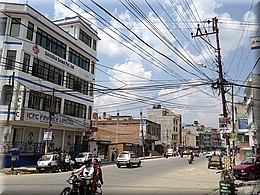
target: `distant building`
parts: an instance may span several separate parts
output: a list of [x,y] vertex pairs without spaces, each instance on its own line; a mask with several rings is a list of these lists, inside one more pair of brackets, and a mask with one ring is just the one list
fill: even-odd
[[[221,148],[221,142],[220,135],[218,131],[218,129],[210,127],[205,127],[205,125],[201,124],[197,121],[193,121],[195,122],[192,124],[185,125],[182,129],[183,134],[182,138],[183,142],[182,142],[184,147],[188,147],[189,146],[197,148],[201,150],[214,150],[218,148]],[[189,145],[185,142],[186,138],[184,137],[185,133],[183,132],[188,132],[188,134],[192,134],[192,136],[195,136],[195,144],[194,142],[190,143],[187,143],[191,145]]]
[[105,114],[101,116],[95,121],[92,122],[99,130],[93,135],[93,139],[98,143],[104,141],[110,141],[109,146],[103,146],[100,144],[98,148],[107,147],[107,154],[104,154],[109,156],[111,149],[116,148],[118,153],[124,150],[137,150],[136,154],[137,152],[141,157],[142,153],[142,146],[144,142],[145,148],[146,156],[148,151],[155,150],[155,142],[160,139],[161,129],[161,125],[154,122],[150,120],[143,118],[141,121],[140,118],[134,118],[131,116],[120,116],[118,113],[118,116],[111,116]]
[[162,108],[161,105],[157,105],[152,108],[153,109],[148,109],[147,112],[147,119],[155,122],[161,125],[161,136],[159,140],[155,143],[157,148],[157,151],[162,151],[163,148],[170,147],[174,149],[175,150],[177,150],[180,143],[181,123],[181,115],[170,111],[170,110],[166,108]]

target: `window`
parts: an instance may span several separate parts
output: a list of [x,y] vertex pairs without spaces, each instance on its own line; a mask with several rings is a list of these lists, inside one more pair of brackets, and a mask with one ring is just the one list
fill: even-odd
[[64,75],[64,71],[57,68],[42,61],[37,59],[38,58],[34,58],[34,60],[32,70],[32,75],[42,79],[45,80],[49,81],[58,85],[63,85]]
[[82,118],[86,118],[86,105],[85,105],[78,103],[68,100],[65,100],[64,107],[64,114],[66,115]]
[[0,17],[0,35],[4,35],[5,33],[6,28],[7,18],[5,17]]
[[73,91],[77,91],[86,95],[88,94],[88,82],[81,79],[68,73],[67,76],[66,83],[66,87],[70,89],[73,89]]
[[80,30],[79,39],[83,42],[90,47],[91,47],[92,38],[86,33],[81,29]]
[[90,60],[79,53],[71,48],[69,50],[69,62],[70,62],[85,70],[89,71],[90,65]]
[[23,64],[22,71],[28,73],[29,72],[30,62],[30,55],[25,53],[24,54]]
[[13,70],[15,66],[16,56],[16,51],[14,50],[8,50],[7,53],[5,68],[7,70]]
[[93,85],[94,84],[90,83],[89,96],[93,96]]
[[93,107],[89,106],[88,111],[88,119],[91,120],[92,112],[92,108]]
[[[28,109],[29,108],[35,109],[37,110],[49,112],[50,110],[51,103],[52,99],[52,96],[50,95],[35,91],[31,90],[29,93]],[[61,98],[55,97],[54,96],[53,109],[55,113],[60,113],[61,103]]]
[[96,48],[97,44],[96,40],[93,39],[93,48],[96,52]]
[[33,37],[34,24],[28,21],[27,32],[26,38],[32,41]]
[[91,66],[91,72],[94,76],[95,66],[95,62],[92,61]]
[[10,101],[11,97],[12,90],[12,86],[10,85],[4,85],[2,88],[1,99],[0,104],[3,105],[8,105]]
[[19,36],[20,27],[21,19],[19,18],[12,18],[11,27],[10,35],[13,36]]
[[67,46],[63,43],[50,35],[39,28],[37,28],[36,39],[36,44],[37,44],[45,48],[46,50],[50,51],[55,54],[64,59],[66,59],[66,52]]

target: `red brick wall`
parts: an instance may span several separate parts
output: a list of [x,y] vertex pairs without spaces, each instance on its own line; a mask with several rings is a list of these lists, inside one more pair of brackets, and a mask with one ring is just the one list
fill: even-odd
[[[129,143],[141,143],[140,130],[140,124],[134,124],[124,123],[120,121],[118,127],[118,143],[126,142]],[[111,141],[111,144],[116,143],[116,135],[117,123],[115,122],[108,124],[98,124],[98,132],[96,132],[95,139],[98,140],[106,140]]]

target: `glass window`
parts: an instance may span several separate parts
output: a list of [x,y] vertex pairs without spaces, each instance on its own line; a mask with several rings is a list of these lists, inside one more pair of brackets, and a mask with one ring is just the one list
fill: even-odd
[[38,58],[34,58],[33,66],[32,71],[32,75],[37,77],[51,82],[62,86],[63,85],[64,75],[64,71],[57,68],[46,63],[42,61],[37,59]]
[[30,55],[26,53],[24,53],[23,65],[22,70],[24,72],[28,73],[29,72],[30,62]]
[[90,36],[81,29],[80,30],[79,39],[83,42],[90,47],[91,47],[91,46],[92,42],[91,44],[92,40],[91,36]]
[[7,53],[5,68],[7,70],[13,70],[15,66],[16,56],[16,51],[14,50],[8,50]]
[[[29,93],[29,97],[28,106],[30,108],[39,110],[49,112],[51,104],[52,99],[52,95],[50,95],[35,91],[31,90]],[[55,112],[56,113],[60,113],[61,102],[61,98],[55,97],[54,98],[53,108]]]
[[5,17],[0,17],[0,35],[4,35],[5,33],[6,28],[7,18]]
[[92,108],[93,107],[89,106],[88,113],[88,119],[91,120],[92,112]]
[[55,54],[64,59],[66,59],[66,50],[67,46],[63,43],[50,35],[39,28],[37,28],[36,39],[36,44],[37,44],[43,47],[49,51],[50,51]]
[[90,83],[89,92],[89,96],[93,96],[93,85],[94,84]]
[[3,105],[8,105],[10,101],[11,97],[12,90],[12,86],[10,85],[4,85],[2,88],[1,99],[0,104]]
[[19,18],[12,18],[11,26],[10,35],[13,36],[19,36],[20,27],[21,19]]
[[33,38],[34,24],[28,21],[27,32],[26,38],[32,41]]
[[93,39],[93,48],[96,52],[96,48],[97,44],[96,40]]
[[86,105],[81,104],[67,100],[65,100],[64,107],[64,114],[66,115],[75,116],[73,117],[85,118],[86,116]]
[[95,68],[95,62],[92,61],[91,66],[91,73],[94,74]]

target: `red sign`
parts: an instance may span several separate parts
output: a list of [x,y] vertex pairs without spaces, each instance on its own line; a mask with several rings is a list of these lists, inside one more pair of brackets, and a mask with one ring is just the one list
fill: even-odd
[[39,52],[40,51],[38,46],[36,45],[34,45],[32,49],[33,49],[33,51],[37,56]]

